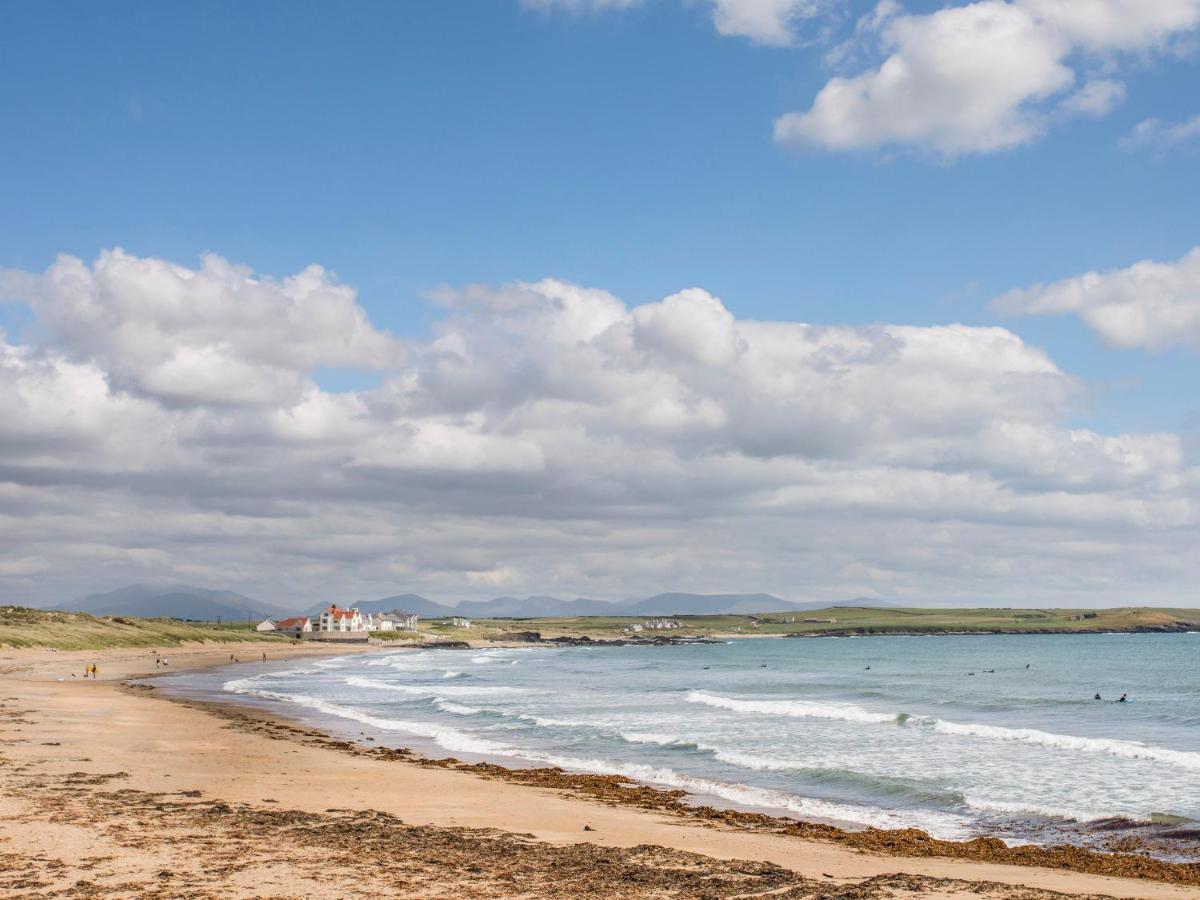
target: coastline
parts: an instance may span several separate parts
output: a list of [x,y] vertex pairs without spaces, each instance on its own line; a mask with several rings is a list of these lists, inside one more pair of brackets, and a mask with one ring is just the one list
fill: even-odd
[[[956,882],[949,896],[1017,896],[1015,886],[1080,895],[1163,898],[1196,897],[1200,869],[1078,850],[1001,849],[989,841],[960,845],[933,841],[919,832],[853,832],[750,813],[691,806],[676,792],[622,784],[618,778],[418,758],[412,753],[347,742],[278,714],[253,713],[238,705],[166,699],[147,687],[124,687],[124,680],[154,673],[152,652],[99,652],[101,680],[84,683],[65,674],[87,654],[11,651],[0,657],[0,734],[6,787],[0,801],[0,851],[30,868],[70,831],[71,844],[80,846],[112,840],[88,827],[51,823],[46,802],[60,804],[53,818],[62,818],[63,795],[89,794],[90,809],[105,811],[106,829],[126,835],[143,810],[166,804],[178,819],[211,818],[213,804],[223,805],[271,832],[273,815],[298,816],[316,830],[332,826],[324,819],[384,815],[403,821],[403,828],[436,829],[485,870],[493,841],[523,836],[550,871],[589,849],[596,872],[678,866],[682,855],[717,881],[728,876],[728,860],[754,860],[763,879],[788,886],[786,896],[810,896],[804,891],[863,890],[868,880],[898,874],[910,882],[898,889],[929,891],[947,878]],[[251,646],[170,650],[173,670],[228,664],[229,653],[255,653]],[[113,870],[146,871],[156,865],[152,834],[139,832],[137,852],[107,852]],[[258,868],[271,868],[280,848],[265,833],[240,851]],[[63,867],[41,877],[47,886],[95,876],[61,860]],[[280,657],[347,654],[347,648],[273,647]],[[652,860],[630,861],[647,844],[661,849]],[[673,882],[660,872],[651,879],[661,892]],[[80,860],[98,855],[80,850],[71,855]],[[673,889],[690,894],[677,878]],[[498,895],[494,883],[483,896]]]

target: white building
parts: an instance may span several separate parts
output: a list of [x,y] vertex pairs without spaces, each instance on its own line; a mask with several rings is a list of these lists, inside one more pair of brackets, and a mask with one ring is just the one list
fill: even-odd
[[404,631],[418,631],[419,616],[404,611],[396,610],[391,612],[381,614],[375,617],[377,630],[390,631],[395,630]]
[[312,622],[310,618],[306,616],[300,616],[283,619],[275,623],[277,630],[294,638],[300,638],[306,634],[311,634],[313,630]]
[[665,619],[648,620],[644,624],[644,628],[653,630],[676,629],[682,627],[682,623],[677,620]]
[[265,619],[256,626],[256,632],[270,632],[278,630],[278,627],[276,622],[270,619]]
[[367,630],[363,617],[357,608],[340,608],[336,605],[332,605],[321,613],[315,630],[322,632],[362,632]]
[[456,616],[451,619],[453,627],[464,628],[471,628],[472,624],[471,620],[463,617]]

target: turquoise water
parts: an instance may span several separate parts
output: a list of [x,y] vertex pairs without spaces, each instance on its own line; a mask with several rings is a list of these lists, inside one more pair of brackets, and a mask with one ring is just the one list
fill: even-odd
[[[623,774],[653,784],[683,788],[707,801],[853,825],[918,826],[940,837],[959,838],[985,833],[1027,840],[1054,840],[1103,820],[1163,821],[1200,820],[1200,634],[1166,635],[882,637],[852,639],[742,640],[726,644],[662,647],[492,649],[473,651],[402,650],[190,677],[195,688],[222,690],[250,701],[280,704],[350,733],[464,758],[558,765],[577,770]],[[1125,692],[1134,702],[1111,703]]]

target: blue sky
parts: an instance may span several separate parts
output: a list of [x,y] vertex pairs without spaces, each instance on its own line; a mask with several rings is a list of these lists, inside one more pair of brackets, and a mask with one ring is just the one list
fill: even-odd
[[[431,3],[7,3],[0,45],[0,268],[40,273],[62,252],[90,261],[108,247],[195,267],[205,251],[281,278],[317,262],[353,288],[373,326],[403,338],[426,339],[444,311],[423,299],[433,287],[554,279],[609,290],[633,307],[693,286],[717,296],[735,317],[835,325],[1004,325],[1088,384],[1088,402],[1072,406],[1064,422],[1108,433],[1195,430],[1200,366],[1194,346],[1113,349],[1075,316],[1001,316],[990,301],[1010,290],[1150,259],[1173,263],[1200,242],[1198,146],[1130,146],[1129,135],[1144,121],[1183,122],[1200,112],[1195,28],[1179,26],[1135,47],[1080,41],[1064,57],[1078,79],[1119,77],[1124,99],[1099,115],[1068,117],[1042,105],[1044,129],[1035,137],[1001,149],[956,151],[904,139],[848,149],[773,141],[776,118],[809,108],[830,78],[872,70],[883,56],[865,45],[851,61],[831,62],[830,49],[848,40],[875,4],[819,4],[822,14],[797,16],[790,46],[771,46],[744,34],[718,34],[708,2],[652,0],[596,11],[582,1]],[[313,369],[318,383],[335,392],[376,385],[380,375],[324,363]],[[30,306],[0,303],[0,325],[15,339],[33,333]],[[903,9],[916,18],[941,4],[911,3]]]
[[[769,139],[774,117],[809,102],[827,77],[819,47],[774,48],[716,34],[700,8],[664,0],[620,13],[547,13],[498,0],[466,3],[362,3],[343,11],[322,3],[232,3],[207,5],[14,3],[8,6],[0,104],[5,130],[0,244],[4,265],[42,269],[62,250],[88,258],[110,245],[190,261],[206,249],[278,274],[317,260],[356,286],[378,325],[419,334],[430,319],[419,298],[430,285],[557,277],[606,287],[635,302],[702,285],[742,316],[836,322],[992,322],[985,301],[1008,288],[1147,258],[1175,259],[1195,242],[1200,190],[1195,153],[1158,159],[1120,149],[1118,139],[1148,115],[1176,120],[1196,111],[1196,60],[1157,60],[1134,66],[1127,104],[1100,121],[1072,122],[1031,147],[947,162],[907,152],[836,154],[780,148]],[[1138,364],[1107,354],[1100,364],[1080,329],[1018,324],[1095,376]]]

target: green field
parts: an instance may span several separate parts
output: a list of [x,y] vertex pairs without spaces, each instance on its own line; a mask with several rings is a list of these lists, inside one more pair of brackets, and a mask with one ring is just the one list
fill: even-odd
[[747,615],[669,616],[683,626],[677,629],[630,632],[624,630],[646,622],[648,617],[588,617],[503,620],[476,620],[471,629],[439,629],[439,633],[457,633],[460,637],[493,638],[506,632],[537,631],[545,638],[564,636],[589,636],[595,638],[678,636],[873,634],[1027,633],[1086,633],[1116,631],[1200,630],[1200,609],[1170,609],[1138,607],[1097,610],[1081,609],[959,609],[832,607],[824,610]]
[[199,642],[218,642],[223,643],[268,640],[286,643],[290,640],[282,636],[261,635],[245,623],[224,624],[183,622],[178,620],[104,616],[99,617],[81,613],[37,610],[13,606],[0,606],[0,647],[41,647],[68,650],[90,650],[121,647],[148,647],[171,646]]
[[[443,620],[422,621],[419,632],[377,632],[371,636],[390,643],[449,640],[501,640],[516,632],[537,631],[543,639],[584,636],[596,639],[675,637],[786,636],[990,633],[1087,633],[1121,631],[1167,631],[1200,630],[1200,609],[1123,608],[1100,610],[1072,609],[946,609],[835,607],[822,610],[751,615],[669,616],[682,625],[677,629],[632,631],[634,625],[644,625],[647,617],[587,617],[474,620],[471,628],[458,628]],[[104,616],[0,606],[0,647],[44,647],[68,650],[101,649],[110,647],[169,646],[199,642],[289,641],[284,636],[257,633],[249,623],[195,623],[176,620]]]

